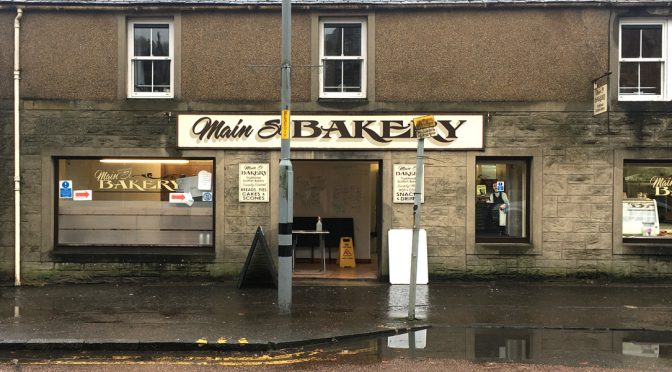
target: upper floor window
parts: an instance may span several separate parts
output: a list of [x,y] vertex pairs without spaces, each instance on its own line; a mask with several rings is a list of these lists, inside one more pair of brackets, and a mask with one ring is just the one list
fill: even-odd
[[619,72],[619,100],[628,101],[645,101],[668,100],[668,88],[669,82],[667,78],[669,66],[666,62],[669,58],[667,44],[668,37],[667,33],[669,20],[623,20],[620,25]]
[[362,19],[335,19],[328,18],[320,20],[319,29],[320,69],[320,98],[366,98],[366,71],[367,67],[366,52],[366,21]]
[[128,22],[128,96],[132,98],[172,98],[174,93],[174,47],[173,24],[171,20],[136,20]]

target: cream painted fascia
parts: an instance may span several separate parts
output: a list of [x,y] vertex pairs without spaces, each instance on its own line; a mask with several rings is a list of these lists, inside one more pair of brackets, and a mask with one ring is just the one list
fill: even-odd
[[[485,254],[495,254],[510,255],[515,254],[538,255],[543,254],[542,235],[542,208],[543,192],[542,149],[533,148],[525,149],[503,148],[489,148],[481,152],[467,152],[467,169],[466,218],[466,255]],[[531,205],[530,212],[530,243],[475,243],[475,210],[476,206],[474,194],[476,189],[476,157],[526,157],[531,159],[530,170],[530,201]]]

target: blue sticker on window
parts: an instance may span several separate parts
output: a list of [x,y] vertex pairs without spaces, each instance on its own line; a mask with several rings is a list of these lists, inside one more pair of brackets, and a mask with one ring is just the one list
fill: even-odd
[[59,182],[59,198],[64,199],[69,199],[73,198],[73,196],[72,181],[66,180],[64,180]]

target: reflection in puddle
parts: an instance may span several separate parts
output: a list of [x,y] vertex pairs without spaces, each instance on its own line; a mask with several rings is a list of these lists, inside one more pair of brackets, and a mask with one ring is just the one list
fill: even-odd
[[489,359],[496,359],[512,361],[523,361],[529,359],[532,336],[532,332],[528,330],[509,329],[505,330],[501,329],[478,329],[473,330],[474,348],[475,352],[474,359],[484,360]]
[[[369,347],[368,352],[375,355],[375,360],[414,359],[442,359],[465,360],[479,362],[510,362],[536,364],[574,366],[590,366],[618,368],[626,367],[659,370],[663,369],[668,370],[672,369],[672,332],[626,331],[600,331],[549,329],[507,328],[468,328],[436,327],[409,333],[381,338],[374,348]],[[357,340],[349,343],[334,344],[326,348],[327,353],[332,349],[358,349]],[[364,352],[349,356],[347,362],[354,363],[364,358]],[[362,340],[360,345],[362,350],[367,340]]]
[[[501,369],[515,368],[513,363],[540,366],[564,366],[583,369],[587,367],[646,370],[672,370],[672,332],[546,329],[512,328],[475,328],[435,327],[404,334],[335,342],[294,349],[277,350],[260,353],[204,351],[142,351],[117,353],[111,352],[81,352],[68,355],[59,354],[55,351],[0,351],[0,367],[16,359],[22,364],[36,363],[41,360],[57,361],[62,365],[96,365],[108,363],[118,363],[121,357],[125,363],[150,363],[185,365],[273,365],[296,366],[306,370],[314,369],[319,364],[342,364],[374,366],[391,366],[389,362],[407,369],[412,369],[426,361],[428,365],[447,366],[445,370],[456,369],[468,370],[471,366]],[[539,370],[549,370],[545,367]]]
[[387,347],[394,349],[409,349],[411,344],[417,349],[423,349],[426,347],[426,343],[427,329],[417,331],[388,337],[387,340]]
[[660,345],[658,344],[641,343],[629,342],[622,342],[622,351],[623,355],[628,355],[644,357],[651,357],[658,358],[660,355]]

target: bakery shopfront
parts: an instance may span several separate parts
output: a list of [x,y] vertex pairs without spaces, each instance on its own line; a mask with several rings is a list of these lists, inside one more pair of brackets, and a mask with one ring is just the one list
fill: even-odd
[[[386,232],[394,226],[394,209],[410,208],[413,202],[416,138],[411,123],[412,118],[420,115],[292,115],[291,157],[293,168],[293,230],[314,230],[318,216],[330,234],[326,236],[326,252],[319,251],[314,237],[298,237],[295,242],[295,276],[310,272],[323,259],[339,278],[379,278],[387,251]],[[276,115],[248,115],[187,114],[178,116],[177,131],[178,148],[185,151],[206,149],[238,160],[238,164],[230,164],[238,174],[237,184],[226,186],[227,190],[237,188],[238,199],[228,202],[241,206],[249,203],[268,204],[270,209],[267,225],[272,231],[277,224],[278,213],[277,184],[280,141],[280,118]],[[437,135],[425,141],[428,152],[452,150],[459,152],[483,149],[484,116],[471,114],[436,114]],[[349,271],[339,270],[336,264],[340,239],[345,236],[353,237],[357,268]],[[249,170],[268,169],[271,178],[259,181]],[[271,191],[270,196],[256,198],[260,188]],[[427,189],[428,193],[435,193],[435,189]],[[275,241],[275,236],[268,236],[270,241]],[[221,175],[217,182],[224,182]]]

